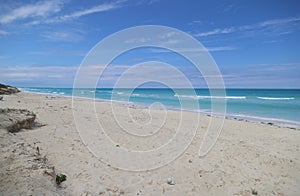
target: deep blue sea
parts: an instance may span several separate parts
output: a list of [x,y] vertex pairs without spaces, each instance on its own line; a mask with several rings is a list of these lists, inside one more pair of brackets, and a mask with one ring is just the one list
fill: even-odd
[[[267,122],[276,122],[288,124],[300,125],[300,89],[226,89],[227,112],[226,116],[240,119],[244,119]],[[160,89],[138,88],[133,91],[129,89],[108,89],[76,89],[75,96],[91,98],[95,98],[101,100],[109,100],[129,102],[139,105],[150,105],[153,103],[159,102],[169,109],[181,109],[205,113],[209,113],[211,109],[211,97],[209,89],[196,89],[194,95],[190,90],[184,89],[176,89],[176,93],[171,89]],[[58,96],[73,96],[73,88],[21,88],[22,91],[50,94]],[[186,104],[184,109],[180,104],[180,100],[184,100],[186,103],[196,101],[199,103],[199,108],[193,108],[193,105]],[[213,97],[217,99],[220,97]]]

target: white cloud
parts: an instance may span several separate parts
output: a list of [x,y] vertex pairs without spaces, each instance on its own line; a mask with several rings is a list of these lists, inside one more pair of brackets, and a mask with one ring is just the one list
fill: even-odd
[[1,30],[0,31],[0,36],[8,35],[9,33],[7,31]]
[[[53,56],[57,57],[64,56],[84,56],[89,52],[85,50],[79,50],[73,49],[75,50],[69,50],[53,49],[49,49],[47,50],[31,51],[28,52],[27,55],[31,55],[48,56]],[[0,58],[1,60],[1,55]]]
[[215,29],[211,31],[200,33],[194,35],[194,36],[199,37],[203,37],[213,35],[222,34],[226,34],[234,32],[236,30],[232,27],[228,28],[222,29],[217,28],[219,29]]
[[[222,72],[222,76],[228,88],[229,87],[281,87],[295,87],[299,88],[299,63],[289,63],[285,64],[258,64],[233,68],[223,69]],[[100,77],[100,72],[104,70],[99,81],[102,87],[112,87],[119,77],[126,77],[122,85],[126,86],[137,81],[144,81],[146,77],[150,76],[157,81],[167,81],[181,88],[180,78],[175,75],[170,73],[168,67],[158,64],[147,62],[147,64],[138,69],[133,69],[124,76],[122,73],[132,67],[127,65],[110,65],[106,68],[102,65],[92,65],[86,66],[80,71],[84,72],[84,76],[86,80],[86,87],[90,87],[92,85],[89,81],[95,81]],[[26,67],[22,66],[0,66],[0,77],[2,82],[19,86],[65,86],[72,87],[76,72],[79,67],[75,66],[30,66]],[[197,87],[203,87],[205,84],[204,80],[212,80],[221,76],[217,73],[213,72],[204,76],[193,66],[188,66],[181,65],[173,67],[182,73]]]
[[143,43],[151,41],[149,38],[140,37],[142,38],[138,38],[127,40],[125,40],[125,43]]
[[136,6],[137,5],[151,5],[157,3],[161,2],[159,1],[161,0],[137,0]]
[[279,19],[269,20],[259,23],[258,25],[263,27],[266,26],[275,25],[279,25],[291,23],[298,22],[300,21],[300,17],[291,17],[289,18]]
[[16,20],[22,19],[26,19],[30,18],[32,21],[27,21],[26,25],[35,25],[42,24],[55,23],[67,21],[72,20],[88,15],[101,12],[108,11],[113,9],[120,8],[122,4],[126,0],[121,0],[108,3],[105,3],[85,9],[80,10],[72,13],[56,16],[54,14],[61,12],[63,7],[63,0],[50,0],[48,1],[40,1],[34,4],[28,4],[12,10],[8,13],[4,14],[0,19],[0,24],[6,24],[14,22]]
[[63,85],[70,86],[72,85],[75,73],[76,73],[77,67],[73,66],[0,66],[0,77],[2,82],[10,84],[14,84],[18,86],[56,86]]
[[118,2],[114,2],[116,3],[107,3],[96,6],[86,9],[79,11],[74,12],[70,14],[64,15],[57,18],[51,19],[53,20],[48,20],[48,22],[61,22],[63,21],[75,19],[86,15],[102,12],[111,10],[120,7]]
[[178,32],[174,31],[171,31],[164,33],[158,36],[160,39],[164,39],[171,38],[175,37],[179,35],[180,37],[180,34]]
[[0,56],[0,60],[7,59],[11,58],[9,56],[1,55]]
[[16,20],[29,18],[36,17],[45,17],[49,15],[60,11],[62,7],[62,2],[60,1],[54,0],[52,1],[40,1],[34,4],[28,4],[12,10],[8,13],[4,15],[0,18],[0,22],[1,24],[5,24],[10,23]]
[[[286,63],[282,64],[250,64],[249,67],[251,67],[252,70],[261,71],[287,71],[296,70],[300,69],[300,63]],[[299,75],[300,77],[300,72]]]
[[3,77],[8,78],[32,78],[30,79],[35,78],[40,76],[40,75],[36,73],[25,73],[17,72],[15,73],[9,73],[1,74],[0,73],[1,77],[5,78]]
[[249,32],[260,33],[265,32],[265,34],[270,35],[279,35],[288,34],[292,32],[294,28],[296,28],[300,26],[295,24],[300,22],[300,17],[291,17],[289,18],[288,18],[268,20],[254,24],[250,25],[245,25],[233,27],[224,28],[222,29],[218,28],[211,31],[210,31],[199,33],[194,34],[195,37],[204,37],[208,36],[215,35],[227,34],[237,32],[245,33]]
[[[180,52],[185,52],[196,53],[205,51],[212,52],[221,51],[225,51],[236,50],[237,48],[229,46],[223,46],[219,47],[207,47],[206,49],[192,48],[178,48],[176,49]],[[150,52],[161,53],[169,53],[173,51],[171,51],[166,49],[160,48],[155,48],[150,50],[152,51]]]
[[[17,81],[34,81],[36,85],[41,85],[46,82],[54,87],[56,83],[63,81],[67,85],[72,85],[77,71],[80,66],[0,66],[0,77],[2,81],[8,81],[8,83],[12,83],[16,80]],[[103,65],[89,65],[81,68],[81,71],[85,73],[87,78],[98,78],[100,71],[104,70],[105,66]],[[116,73],[120,73],[129,67],[128,66],[122,65],[111,65],[105,73],[105,78],[110,77],[116,78]]]
[[224,51],[236,50],[237,48],[229,46],[225,46],[221,47],[209,47],[207,48],[209,52]]
[[70,32],[64,31],[60,32],[58,32],[46,33],[42,35],[45,38],[49,40],[58,41],[79,41],[83,39],[83,36],[77,33]]
[[227,5],[224,9],[224,12],[229,12],[234,10],[235,6],[234,4],[229,4],[231,5]]

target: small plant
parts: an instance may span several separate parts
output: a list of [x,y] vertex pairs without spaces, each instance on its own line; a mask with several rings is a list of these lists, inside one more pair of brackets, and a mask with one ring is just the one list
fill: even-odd
[[36,147],[37,153],[37,155],[40,155],[40,150],[38,146]]
[[67,179],[66,175],[62,174],[60,174],[58,175],[57,173],[56,178],[56,184],[59,185],[64,181],[66,181],[66,177]]
[[258,195],[258,192],[253,188],[251,188],[251,191],[252,195]]

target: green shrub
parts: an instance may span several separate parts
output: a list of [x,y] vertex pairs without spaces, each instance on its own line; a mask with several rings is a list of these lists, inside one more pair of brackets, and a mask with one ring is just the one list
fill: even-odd
[[66,181],[66,177],[67,179],[66,175],[62,174],[60,174],[58,175],[57,173],[56,178],[56,184],[59,185],[64,181]]

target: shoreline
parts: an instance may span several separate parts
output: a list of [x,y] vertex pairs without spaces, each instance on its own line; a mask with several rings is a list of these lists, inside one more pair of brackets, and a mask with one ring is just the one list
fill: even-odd
[[[239,114],[231,114],[226,113],[224,117],[226,119],[256,123],[265,124],[273,126],[287,128],[295,130],[300,130],[300,122],[288,120],[286,119],[281,119],[266,117],[255,116]],[[47,93],[33,92],[21,90],[21,92],[28,93],[53,96],[53,97],[57,97],[76,98],[89,100],[93,100],[99,102],[110,102],[120,104],[129,105],[133,105],[137,107],[142,107],[149,108],[150,105],[145,103],[133,102],[120,101],[116,100],[112,100],[97,98],[88,98],[90,97],[68,95],[56,93]],[[167,110],[178,111],[197,113],[208,116],[218,117],[222,117],[222,115],[218,114],[213,114],[210,112],[201,111],[189,109],[182,109],[174,107],[168,106],[170,107],[165,107]]]

